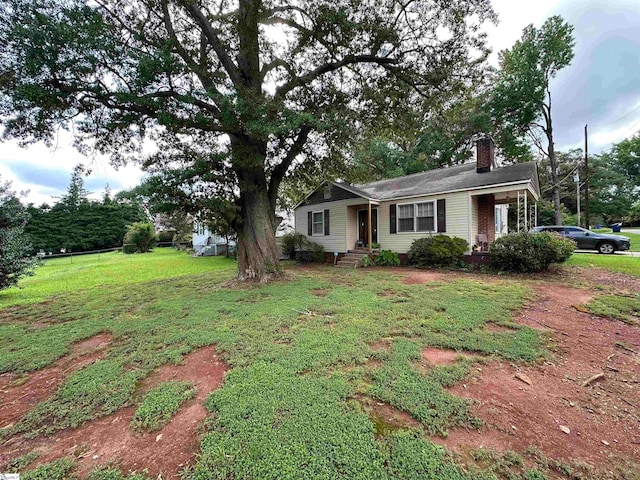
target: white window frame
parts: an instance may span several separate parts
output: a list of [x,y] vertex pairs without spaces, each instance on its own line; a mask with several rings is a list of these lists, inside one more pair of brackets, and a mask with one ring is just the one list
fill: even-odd
[[[325,229],[324,226],[325,225],[324,210],[319,210],[321,211],[312,211],[312,218],[311,216],[312,224],[312,236],[324,236]],[[314,228],[316,224],[314,220],[315,214],[317,214],[318,213],[322,215],[321,229],[321,233],[315,233]]]
[[[409,202],[397,204],[396,209],[396,232],[399,234],[434,233],[438,233],[437,210],[437,200],[427,200],[425,201]],[[417,206],[419,204],[423,204],[426,203],[433,203],[434,230],[417,230],[418,225]],[[408,230],[402,231],[400,228],[400,216],[399,207],[405,205],[413,205],[413,230]]]

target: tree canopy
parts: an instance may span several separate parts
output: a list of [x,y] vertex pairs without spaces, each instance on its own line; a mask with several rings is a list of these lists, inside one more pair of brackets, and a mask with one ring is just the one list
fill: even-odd
[[5,0],[0,8],[0,110],[7,138],[52,142],[57,128],[75,129],[77,146],[110,154],[116,163],[139,157],[143,137],[151,137],[159,149],[146,163],[167,170],[182,162],[194,164],[203,160],[216,185],[229,184],[237,212],[239,276],[264,279],[268,271],[277,270],[278,258],[274,233],[277,226],[275,207],[282,180],[300,170],[326,170],[350,158],[350,137],[415,99],[438,98],[463,86],[486,53],[480,24],[495,17],[488,0],[345,1],[339,0],[106,0]]
[[146,220],[146,216],[138,203],[127,200],[116,200],[106,191],[101,201],[90,200],[84,186],[84,170],[82,166],[77,166],[72,174],[70,184],[66,193],[52,207],[45,205],[38,207],[31,205],[27,207],[30,217],[25,227],[25,231],[32,245],[33,252],[43,251],[57,253],[63,248],[67,251],[74,252],[97,250],[121,246],[128,226],[133,223]]

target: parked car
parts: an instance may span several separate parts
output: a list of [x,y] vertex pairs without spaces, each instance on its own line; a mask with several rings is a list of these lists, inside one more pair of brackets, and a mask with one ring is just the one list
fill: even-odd
[[539,226],[532,229],[532,232],[554,232],[575,241],[578,249],[595,250],[603,254],[612,254],[617,250],[622,251],[630,249],[630,239],[626,236],[598,233],[576,226]]

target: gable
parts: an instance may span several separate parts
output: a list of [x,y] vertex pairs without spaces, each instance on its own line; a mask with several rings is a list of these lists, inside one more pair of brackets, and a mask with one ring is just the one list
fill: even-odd
[[[332,183],[324,183],[299,204],[295,207],[297,208],[301,206],[320,204],[342,200],[357,198],[361,198],[360,196],[351,192]],[[325,188],[328,188],[329,198],[325,198]]]

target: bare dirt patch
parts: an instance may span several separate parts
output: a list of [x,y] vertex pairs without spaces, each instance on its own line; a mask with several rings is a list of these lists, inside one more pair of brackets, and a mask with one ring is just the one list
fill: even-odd
[[460,357],[469,358],[473,356],[452,350],[428,347],[423,349],[421,354],[423,362],[423,366],[431,366],[450,365],[456,362]]
[[[53,395],[68,375],[96,361],[106,353],[106,348],[112,340],[112,335],[101,333],[72,345],[70,353],[60,358],[50,366],[41,370],[22,375],[8,373],[0,375],[0,427],[6,427],[12,425],[21,417],[38,403]],[[0,463],[3,459],[0,454]]]
[[397,409],[386,403],[378,401],[372,398],[361,395],[357,397],[358,400],[368,412],[371,419],[375,427],[375,435],[378,437],[383,437],[394,431],[401,429],[416,429],[420,428],[421,424],[409,414],[403,411]]
[[326,289],[322,288],[315,288],[310,290],[310,292],[314,295],[320,297],[326,297],[328,293],[327,293]]
[[438,282],[444,280],[447,276],[442,273],[434,271],[411,271],[408,275],[406,270],[403,272],[406,276],[402,279],[402,283],[409,285],[425,284],[433,282]]
[[391,345],[390,341],[386,340],[381,340],[369,344],[370,349],[374,351],[387,351],[387,352],[391,350]]
[[[548,458],[581,460],[598,467],[612,467],[624,460],[637,460],[640,456],[640,354],[633,352],[640,352],[640,329],[615,321],[600,318],[575,310],[574,305],[588,302],[593,294],[586,290],[543,284],[535,287],[538,298],[521,313],[516,322],[551,332],[556,354],[552,360],[540,365],[520,367],[502,362],[486,364],[471,382],[451,388],[452,393],[475,400],[473,412],[486,423],[479,432],[453,428],[446,439],[433,439],[457,452],[470,448],[524,451],[529,446],[537,446]],[[599,373],[604,373],[604,378],[584,386],[585,381]],[[531,381],[531,386],[514,376],[518,371]]]
[[41,464],[69,455],[77,457],[79,478],[85,478],[89,471],[98,466],[107,463],[116,465],[124,471],[140,471],[146,468],[151,478],[177,478],[178,474],[193,458],[199,447],[200,438],[197,431],[208,414],[203,404],[210,392],[222,386],[228,367],[217,357],[214,346],[207,346],[185,356],[182,364],[163,366],[143,381],[140,387],[140,394],[162,382],[175,380],[192,382],[198,390],[197,396],[186,403],[167,425],[160,430],[140,435],[131,431],[130,422],[136,407],[128,407],[114,414],[88,423],[74,430],[66,430],[48,437],[22,441],[9,455],[12,459],[34,449],[41,453],[37,462]]

